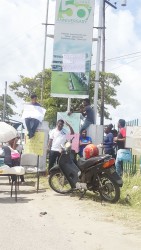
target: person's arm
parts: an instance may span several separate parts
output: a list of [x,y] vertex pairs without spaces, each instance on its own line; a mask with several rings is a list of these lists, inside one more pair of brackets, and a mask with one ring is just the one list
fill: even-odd
[[102,144],[104,145],[113,145],[113,135],[111,134],[108,135],[108,140],[107,141]]
[[82,146],[87,145],[92,143],[92,141],[90,137],[89,137],[87,142],[82,142],[80,138],[79,145]]
[[17,142],[19,139],[20,138],[15,138],[13,142],[13,143],[12,147],[15,151],[17,147]]
[[69,123],[67,122],[64,123],[69,127],[70,131],[71,136],[72,135],[75,134],[74,130],[73,129]]
[[47,153],[51,150],[52,144],[54,137],[54,130],[52,130],[49,135],[49,139],[47,147]]
[[86,142],[82,142],[81,139],[79,145],[82,146],[86,145],[91,144],[91,141]]
[[73,108],[72,107],[68,113],[69,117],[72,113],[76,112],[74,113],[80,113],[84,116],[86,116],[86,110],[84,106],[80,105],[80,109],[79,110],[75,110],[75,112]]
[[53,139],[49,139],[49,141],[47,147],[47,152],[49,152],[51,150]]
[[126,138],[121,138],[115,137],[114,140],[116,142],[121,141],[119,142],[124,142]]
[[80,111],[83,116],[85,117],[86,115],[86,108],[85,107],[81,105],[80,107]]

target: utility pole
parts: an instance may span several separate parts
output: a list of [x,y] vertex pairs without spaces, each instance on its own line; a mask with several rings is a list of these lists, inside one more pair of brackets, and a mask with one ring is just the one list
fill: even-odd
[[99,7],[99,16],[98,33],[97,47],[96,62],[96,70],[95,79],[94,84],[95,82],[94,100],[94,110],[95,124],[97,120],[97,109],[98,97],[99,81],[100,66],[100,62],[101,48],[101,42],[102,30],[103,26],[102,28],[102,23],[103,17],[102,19],[103,9],[103,0],[100,0]]
[[103,1],[103,7],[102,22],[103,27],[102,34],[102,68],[103,76],[101,84],[101,111],[100,124],[103,125],[104,125],[104,104],[105,88],[105,81],[104,77],[105,69],[105,28],[106,30],[105,23],[105,7],[106,3],[112,7],[116,9],[116,5],[114,3],[114,5],[108,1],[104,0]]
[[5,121],[6,115],[6,111],[7,97],[7,81],[5,81],[5,91],[3,103],[3,121]]
[[46,56],[46,48],[47,34],[48,17],[49,7],[49,0],[47,0],[46,14],[46,18],[45,23],[42,24],[45,25],[45,33],[44,42],[44,46],[43,61],[43,68],[42,72],[41,85],[41,102],[43,102],[43,95],[44,85],[45,71]]
[[[99,16],[98,35],[97,51],[96,64],[96,69],[95,84],[94,103],[95,122],[96,124],[97,116],[97,111],[98,95],[99,81],[99,77],[100,65],[97,64],[100,64],[101,42],[101,35],[102,37],[102,71],[104,74],[105,70],[105,3],[114,8],[115,9],[117,9],[116,5],[116,1],[113,5],[109,0],[101,0],[99,4]],[[103,125],[104,123],[104,89],[105,89],[104,79],[102,80],[101,99],[101,117],[100,124]],[[126,6],[126,0],[121,0],[121,6]]]
[[[103,2],[103,17],[102,24],[103,28],[102,33],[102,72],[104,73],[105,71],[105,0]],[[104,81],[105,80],[104,78],[104,74],[102,80],[101,85],[101,111],[100,124],[103,125],[104,125],[104,93],[105,95],[104,90],[105,85]]]

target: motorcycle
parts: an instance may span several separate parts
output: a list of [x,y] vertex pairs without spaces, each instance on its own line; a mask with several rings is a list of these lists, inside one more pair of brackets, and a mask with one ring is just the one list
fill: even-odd
[[52,189],[56,192],[62,194],[66,194],[78,190],[84,194],[87,190],[100,193],[101,199],[109,202],[114,203],[118,201],[120,197],[120,188],[123,184],[121,177],[116,173],[114,165],[116,160],[109,155],[101,155],[87,159],[81,158],[76,160],[74,156],[75,154],[71,149],[71,145],[72,141],[66,142],[64,146],[61,146],[62,150],[61,155],[59,159],[58,164],[51,168],[49,172],[49,184]]

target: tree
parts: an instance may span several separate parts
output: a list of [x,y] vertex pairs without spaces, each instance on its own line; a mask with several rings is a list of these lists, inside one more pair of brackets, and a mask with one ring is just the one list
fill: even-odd
[[[13,110],[12,106],[16,106],[14,101],[11,96],[7,95],[6,96],[6,107],[5,114],[5,118],[9,119],[11,117],[16,114]],[[1,121],[3,119],[3,115],[4,101],[4,94],[0,96],[0,117]]]
[[[43,101],[42,105],[45,107],[47,111],[45,116],[45,120],[46,120],[51,124],[55,124],[56,122],[56,118],[57,112],[62,112],[67,110],[67,98],[55,98],[50,96],[51,90],[51,69],[47,69],[45,70],[44,79]],[[12,91],[19,97],[20,97],[26,101],[29,101],[30,97],[30,96],[33,92],[37,94],[37,95],[40,102],[41,87],[42,73],[38,73],[34,78],[30,78],[22,76],[20,76],[20,78],[19,82],[14,82],[9,86]],[[116,98],[116,90],[115,88],[120,85],[121,80],[118,76],[112,73],[101,73],[100,76],[100,86],[104,75],[105,85],[105,103],[106,105],[110,105],[115,108],[119,105],[118,99],[117,101]],[[95,72],[91,70],[90,81],[90,97],[91,103],[93,103],[94,83],[95,76]],[[72,99],[72,105],[74,109],[79,110],[79,107],[82,101],[81,99]],[[100,110],[101,88],[99,88],[98,99],[98,111],[100,115]],[[104,114],[107,119],[110,119],[110,115],[107,108],[105,106],[105,114]]]

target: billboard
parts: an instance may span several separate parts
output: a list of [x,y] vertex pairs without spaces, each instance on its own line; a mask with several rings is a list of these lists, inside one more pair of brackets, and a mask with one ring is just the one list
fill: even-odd
[[95,0],[56,0],[56,18],[55,22],[54,43],[53,51],[52,72],[51,91],[51,95],[55,97],[78,98],[87,98],[89,94],[89,82],[91,66],[92,46],[93,26],[94,4]]

